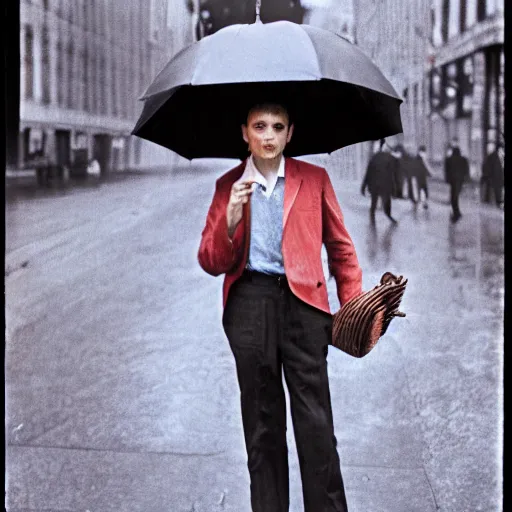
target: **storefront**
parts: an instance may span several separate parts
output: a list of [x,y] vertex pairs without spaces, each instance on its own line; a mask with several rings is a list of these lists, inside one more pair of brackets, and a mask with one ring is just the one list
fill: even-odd
[[503,44],[482,48],[432,69],[429,76],[430,102],[430,157],[436,168],[442,164],[450,140],[454,137],[458,138],[462,153],[470,159],[472,177],[478,179],[481,172],[481,164],[484,158],[488,141],[503,142],[504,124],[504,90],[503,83],[504,67]]

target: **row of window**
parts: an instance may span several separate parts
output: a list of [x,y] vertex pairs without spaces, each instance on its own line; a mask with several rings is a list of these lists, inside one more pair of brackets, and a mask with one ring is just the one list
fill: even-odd
[[[41,80],[41,96],[43,104],[51,104],[51,85],[50,81],[51,67],[50,59],[54,57],[57,77],[56,92],[56,103],[58,107],[77,109],[96,114],[105,114],[109,102],[111,115],[115,117],[134,118],[137,114],[137,98],[145,88],[150,74],[150,60],[144,52],[144,48],[140,48],[139,61],[141,65],[137,71],[118,62],[111,56],[88,51],[87,48],[78,51],[71,40],[68,45],[57,42],[54,53],[51,51],[48,29],[43,27],[41,38],[41,65],[39,69]],[[34,90],[36,66],[34,60],[34,31],[28,24],[25,28],[25,45],[23,62],[25,73],[25,98],[29,100],[34,99]],[[110,84],[108,80],[107,66],[110,66]]]
[[[441,20],[440,27],[441,37],[443,43],[448,41],[450,37],[450,25],[457,25],[458,33],[463,33],[472,26],[471,21],[481,22],[494,13],[496,9],[498,1],[494,0],[442,0],[441,12],[440,13]],[[452,4],[458,1],[458,19],[452,19],[456,10],[452,9]]]
[[[127,7],[124,0],[110,0],[106,1],[86,0],[47,0],[42,2],[42,7],[44,11],[52,12],[58,17],[74,25],[80,26],[85,31],[89,31],[106,37],[110,35],[111,39],[118,38],[122,34],[134,34],[140,27],[140,21],[146,18],[148,9],[145,0],[132,0]],[[34,0],[24,0],[34,4]]]

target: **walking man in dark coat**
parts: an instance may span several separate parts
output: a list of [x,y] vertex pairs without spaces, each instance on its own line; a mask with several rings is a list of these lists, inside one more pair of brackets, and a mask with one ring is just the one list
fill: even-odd
[[418,202],[422,202],[422,195],[423,197],[423,208],[426,209],[428,208],[428,185],[427,180],[431,175],[427,167],[426,163],[426,147],[422,145],[418,147],[418,152],[414,160],[414,179],[416,180],[418,196]]
[[500,209],[503,205],[503,195],[504,177],[503,166],[500,159],[497,146],[491,141],[487,146],[487,155],[482,165],[482,176],[481,181],[484,191],[484,201],[491,203],[491,191],[492,191],[496,204]]
[[463,184],[469,177],[469,164],[467,158],[462,156],[461,153],[460,148],[452,143],[451,154],[445,158],[444,170],[445,172],[445,180],[450,186],[450,197],[452,210],[452,214],[451,218],[452,222],[456,222],[460,219],[462,215],[459,208],[459,197]]
[[394,224],[398,222],[391,216],[391,200],[393,189],[393,180],[396,164],[396,160],[389,152],[385,150],[386,146],[385,139],[380,139],[380,150],[372,156],[369,162],[361,188],[361,192],[364,197],[367,187],[370,193],[371,197],[370,218],[373,225],[375,222],[375,212],[379,197],[380,197],[383,209],[386,215]]
[[401,175],[402,180],[406,181],[407,185],[407,198],[411,200],[415,204],[417,203],[414,191],[413,180],[415,177],[416,165],[413,157],[408,154],[408,153],[402,145],[398,145],[395,151],[397,155],[398,159],[399,174]]

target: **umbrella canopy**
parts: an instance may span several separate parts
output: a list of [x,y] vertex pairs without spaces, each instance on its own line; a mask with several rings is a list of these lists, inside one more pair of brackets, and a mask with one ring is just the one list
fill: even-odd
[[399,107],[402,100],[374,63],[356,46],[333,33],[311,26],[281,21],[272,23],[229,26],[185,48],[170,60],[143,95],[144,107],[133,134],[168,148],[187,158],[211,157],[244,158],[248,149],[242,138],[240,126],[245,120],[248,109],[256,102],[270,101],[283,103],[288,108],[295,126],[294,134],[285,151],[288,156],[325,153],[365,140],[375,140],[402,132]]

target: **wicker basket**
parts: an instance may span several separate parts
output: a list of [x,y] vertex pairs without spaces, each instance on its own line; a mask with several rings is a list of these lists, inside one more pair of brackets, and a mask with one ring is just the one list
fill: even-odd
[[405,314],[398,310],[401,301],[408,281],[401,276],[397,277],[388,271],[382,277],[379,285],[344,304],[338,312],[333,315],[332,345],[352,356],[360,358],[366,355],[373,349],[380,337],[384,335],[392,319],[396,316],[405,317]]

